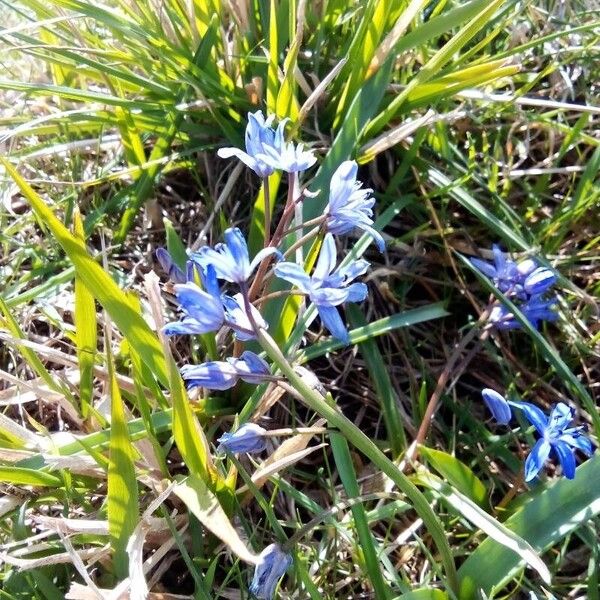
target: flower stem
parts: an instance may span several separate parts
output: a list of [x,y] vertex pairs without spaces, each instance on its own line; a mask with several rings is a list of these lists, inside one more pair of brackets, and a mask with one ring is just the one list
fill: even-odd
[[297,226],[292,227],[287,229],[283,234],[283,238],[284,237],[300,229],[304,229],[310,227],[314,225],[319,225],[327,219],[326,215],[322,215],[315,218],[304,222]]
[[269,178],[265,177],[263,180],[264,210],[264,247],[266,248],[270,245],[271,231],[271,208],[270,195]]
[[361,452],[378,468],[387,475],[408,498],[428,529],[438,549],[446,575],[449,588],[456,593],[458,589],[458,579],[451,548],[448,543],[444,530],[425,497],[409,479],[389,458],[384,455],[368,436],[358,428],[334,406],[330,405],[324,397],[305,383],[285,357],[276,343],[263,329],[258,330],[258,340],[261,346],[302,397],[306,405],[328,421],[329,425],[338,429],[343,436]]
[[303,236],[299,238],[295,241],[293,245],[288,248],[284,254],[284,258],[288,258],[297,248],[301,247],[309,240],[317,236],[320,230],[319,225]]

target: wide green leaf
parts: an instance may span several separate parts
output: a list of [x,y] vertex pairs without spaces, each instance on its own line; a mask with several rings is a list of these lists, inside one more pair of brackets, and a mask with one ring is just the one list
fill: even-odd
[[536,570],[544,582],[549,584],[551,576],[548,568],[539,556],[534,547],[520,535],[505,524],[498,521],[465,496],[441,479],[422,469],[415,476],[417,481],[428,487],[467,520],[480,529],[504,549],[516,557],[517,562],[522,561]]
[[[563,478],[548,484],[543,491],[522,506],[503,523],[505,527],[519,536],[540,552],[547,550],[571,532],[600,513],[600,488],[597,484],[600,479],[600,455],[597,454],[577,469],[574,481]],[[488,595],[500,590],[525,567],[523,559],[493,539],[488,538],[470,555],[458,571],[461,582],[461,598],[475,598],[480,589]]]
[[420,449],[420,454],[425,457],[438,473],[459,491],[481,507],[485,509],[487,502],[487,498],[488,494],[484,485],[468,466],[463,463],[455,457],[445,452],[421,446]]

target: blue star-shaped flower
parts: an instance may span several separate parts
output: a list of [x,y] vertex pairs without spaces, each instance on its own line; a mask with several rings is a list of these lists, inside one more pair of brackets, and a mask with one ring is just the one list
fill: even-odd
[[225,242],[218,244],[213,248],[206,246],[202,248],[197,252],[191,254],[191,258],[195,263],[204,268],[210,265],[214,268],[218,278],[241,285],[245,284],[261,261],[271,254],[280,255],[279,251],[273,247],[263,248],[250,263],[247,243],[240,229],[236,227],[227,229],[224,234]]
[[507,400],[499,393],[486,387],[482,392],[482,397],[496,420],[502,424],[508,424],[512,417],[511,407],[522,410],[528,421],[534,426],[540,437],[532,449],[526,460],[525,467],[525,480],[530,481],[536,477],[552,451],[556,454],[562,467],[564,475],[569,479],[573,479],[575,475],[575,458],[574,453],[577,448],[589,457],[593,452],[592,442],[584,434],[585,426],[567,428],[573,418],[574,410],[562,402],[557,403],[553,408],[548,419],[541,409],[531,403],[518,401]]
[[272,116],[265,120],[261,110],[254,113],[248,113],[248,122],[245,133],[245,140],[246,152],[234,147],[220,148],[217,153],[221,158],[227,158],[235,156],[255,172],[258,176],[263,178],[268,176],[274,172],[274,167],[263,159],[267,156],[266,148],[272,148],[275,142],[275,132],[270,126],[274,117]]
[[178,284],[174,285],[175,294],[183,314],[183,319],[168,324],[162,329],[166,335],[202,334],[217,330],[223,325],[225,314],[215,269],[210,265],[205,268],[199,269],[203,288],[192,282]]
[[541,469],[552,451],[556,454],[562,467],[563,473],[568,479],[574,479],[576,466],[574,450],[579,449],[589,457],[593,452],[592,442],[584,435],[585,427],[567,427],[572,421],[574,414],[574,410],[564,403],[560,402],[554,406],[548,418],[537,406],[524,402],[513,403],[522,410],[529,421],[535,428],[540,436],[527,458],[525,465],[525,480],[528,482],[535,478]]
[[276,170],[281,170],[291,173],[306,170],[316,162],[316,158],[311,151],[304,150],[301,144],[295,145],[291,142],[285,142],[284,129],[288,118],[281,121],[275,131],[271,126],[274,118],[272,114],[266,121],[261,110],[248,114],[248,123],[245,134],[245,140],[246,152],[234,147],[220,148],[217,153],[221,158],[237,157],[255,172],[259,176],[263,178],[268,176]]
[[358,167],[356,161],[344,161],[337,169],[332,176],[330,184],[330,192],[327,210],[327,230],[336,235],[344,234],[356,228],[362,229],[371,235],[381,252],[386,248],[382,235],[373,228],[372,210],[375,200],[371,194],[373,190],[366,188],[362,188],[362,183],[356,180]]
[[324,239],[320,254],[312,276],[308,275],[303,268],[295,263],[285,262],[277,264],[274,269],[277,276],[290,282],[297,286],[301,292],[307,295],[315,305],[323,323],[334,337],[345,343],[349,343],[349,337],[348,332],[339,314],[337,307],[345,302],[359,302],[365,299],[367,292],[367,286],[363,283],[350,283],[357,277],[365,273],[369,265],[368,261],[362,260],[354,261],[334,271],[336,263],[336,251],[335,242],[332,235],[328,233]]

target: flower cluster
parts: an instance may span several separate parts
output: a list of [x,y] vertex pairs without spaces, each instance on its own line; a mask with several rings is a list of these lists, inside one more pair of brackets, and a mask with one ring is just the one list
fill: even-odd
[[593,449],[590,439],[584,435],[586,430],[584,426],[568,427],[573,419],[574,415],[574,410],[563,402],[557,403],[552,409],[548,418],[538,406],[527,402],[508,400],[494,390],[487,388],[482,390],[482,397],[496,420],[502,424],[508,424],[512,417],[511,407],[521,410],[526,419],[532,424],[540,437],[532,449],[525,462],[525,482],[535,479],[552,451],[556,455],[562,468],[563,474],[569,479],[573,479],[575,475],[576,464],[575,459],[575,451],[580,450],[587,456],[591,456]]
[[[286,119],[273,128],[274,116],[265,119],[261,111],[248,115],[244,149],[223,147],[218,153],[222,158],[237,157],[264,181],[264,247],[252,258],[244,234],[236,226],[225,229],[223,242],[189,253],[184,264],[177,264],[165,249],[157,250],[157,260],[170,279],[180,311],[180,320],[166,324],[163,331],[168,336],[220,333],[217,339],[231,349],[228,356],[182,367],[181,374],[189,389],[228,390],[241,381],[253,385],[268,383],[286,388],[284,374],[310,397],[305,386],[321,392],[306,369],[289,364],[266,331],[269,325],[261,313],[264,303],[275,295],[293,294],[302,296],[314,306],[324,328],[343,344],[350,344],[350,336],[340,310],[346,302],[362,302],[368,294],[367,284],[357,280],[366,273],[370,265],[366,260],[347,257],[339,261],[336,238],[358,229],[366,233],[382,252],[385,248],[384,238],[373,226],[373,192],[357,180],[358,166],[354,161],[343,161],[331,176],[327,206],[322,216],[303,222],[300,202],[311,195],[300,187],[300,174],[314,165],[317,160],[312,151],[285,139]],[[509,424],[516,408],[534,427],[539,437],[525,461],[525,481],[536,478],[551,454],[556,455],[567,478],[575,477],[577,449],[589,456],[594,449],[582,426],[570,426],[575,412],[563,402],[554,405],[548,417],[534,404],[506,399],[494,390],[484,388],[482,395],[493,416],[501,424]],[[556,274],[533,259],[514,262],[494,244],[492,263],[472,258],[472,264],[491,281],[501,293],[515,303],[535,328],[542,321],[553,321],[558,317],[553,309],[556,302],[551,290],[557,279]],[[284,546],[269,544],[256,559],[254,575],[249,588],[254,598],[270,600],[292,561]],[[245,422],[218,438],[218,451],[231,458],[236,453],[250,454],[265,451],[268,436],[280,435],[281,431],[268,432],[255,422]],[[272,232],[268,177],[276,171],[288,172],[288,199]],[[498,329],[514,329],[521,326],[514,315],[500,302],[491,307],[490,320]],[[258,344],[276,364],[279,371],[255,351]],[[311,261],[304,261],[302,247],[312,241]],[[303,389],[293,372],[306,382]],[[253,341],[252,350],[244,348],[244,343]],[[277,286],[272,277],[280,278]],[[292,255],[296,261],[285,260]]]
[[[540,321],[554,321],[558,318],[554,308],[556,304],[556,298],[550,293],[552,286],[556,283],[557,277],[553,271],[543,266],[539,266],[535,260],[530,258],[517,263],[504,255],[498,245],[493,245],[492,250],[494,261],[490,263],[476,258],[471,259],[472,264],[492,281],[497,289],[514,302],[532,325],[538,329]],[[497,329],[519,329],[521,325],[507,307],[501,304],[496,304],[491,311],[489,320]]]
[[[296,204],[304,200],[291,193],[272,238],[270,228],[270,215],[265,214],[265,247],[252,258],[244,235],[236,226],[224,231],[224,241],[212,247],[206,246],[188,254],[186,265],[177,265],[166,249],[159,249],[156,254],[159,263],[171,280],[181,315],[179,320],[166,325],[163,330],[166,335],[190,335],[231,330],[238,342],[231,357],[182,366],[181,373],[189,389],[227,390],[241,381],[251,384],[280,381],[281,377],[275,373],[262,356],[250,350],[240,351],[239,343],[261,338],[268,326],[260,311],[261,294],[269,295],[272,274],[293,286],[289,293],[305,296],[316,308],[323,325],[337,339],[346,344],[350,342],[350,337],[339,310],[344,303],[363,301],[368,293],[366,284],[355,280],[366,273],[370,263],[364,260],[346,260],[338,265],[335,236],[347,234],[357,228],[369,234],[382,252],[385,246],[382,235],[373,228],[373,192],[357,180],[358,165],[353,161],[345,161],[337,169],[330,180],[328,205],[323,216],[315,221],[320,225],[303,236],[303,242],[311,240],[320,249],[314,269],[303,262],[298,252],[296,262],[283,261],[283,254],[291,247],[285,236],[315,223],[300,223]],[[248,115],[244,151],[237,148],[223,148],[217,152],[223,158],[235,156],[264,180],[277,170],[287,172],[289,190],[299,190],[299,174],[317,162],[313,152],[285,140],[286,119],[273,128],[273,116],[265,119],[261,111]],[[273,543],[260,554],[250,589],[256,598],[271,598],[279,580],[291,563],[291,557]],[[219,440],[219,450],[229,453],[255,453],[265,450],[267,432],[256,423],[245,423],[234,431],[223,434]],[[293,229],[288,230],[292,216],[296,218]],[[270,273],[268,268],[273,260],[276,264]]]

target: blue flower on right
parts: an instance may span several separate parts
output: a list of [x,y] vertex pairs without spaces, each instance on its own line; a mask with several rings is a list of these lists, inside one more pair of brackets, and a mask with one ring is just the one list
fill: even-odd
[[[492,248],[493,264],[476,258],[471,258],[470,262],[483,274],[489,278],[497,289],[513,301],[531,324],[538,330],[541,321],[555,321],[558,317],[556,310],[557,301],[555,296],[549,294],[557,279],[556,273],[547,267],[539,266],[535,259],[529,258],[516,263],[503,253],[498,245],[494,244]],[[493,306],[488,320],[499,330],[513,329],[520,329],[522,325],[507,307],[498,303]]]
[[532,449],[525,462],[525,479],[528,483],[537,476],[552,452],[556,455],[562,468],[564,475],[569,479],[573,479],[575,475],[576,464],[575,459],[575,451],[580,449],[587,457],[591,456],[594,450],[591,440],[585,434],[586,426],[568,427],[573,419],[574,410],[566,404],[562,402],[557,403],[552,409],[548,418],[540,408],[528,402],[509,400],[494,390],[485,387],[481,393],[484,401],[496,421],[501,424],[508,424],[512,418],[512,408],[516,408],[522,411],[527,419],[535,428],[540,437]]
[[535,428],[540,437],[532,449],[525,462],[525,480],[529,482],[535,478],[543,467],[551,452],[556,455],[562,468],[563,474],[569,479],[574,479],[576,466],[575,451],[579,450],[589,457],[593,452],[593,445],[589,438],[584,435],[585,426],[568,427],[573,419],[574,410],[563,402],[557,403],[552,409],[548,418],[536,405],[524,402],[513,403],[523,411],[526,417]]

